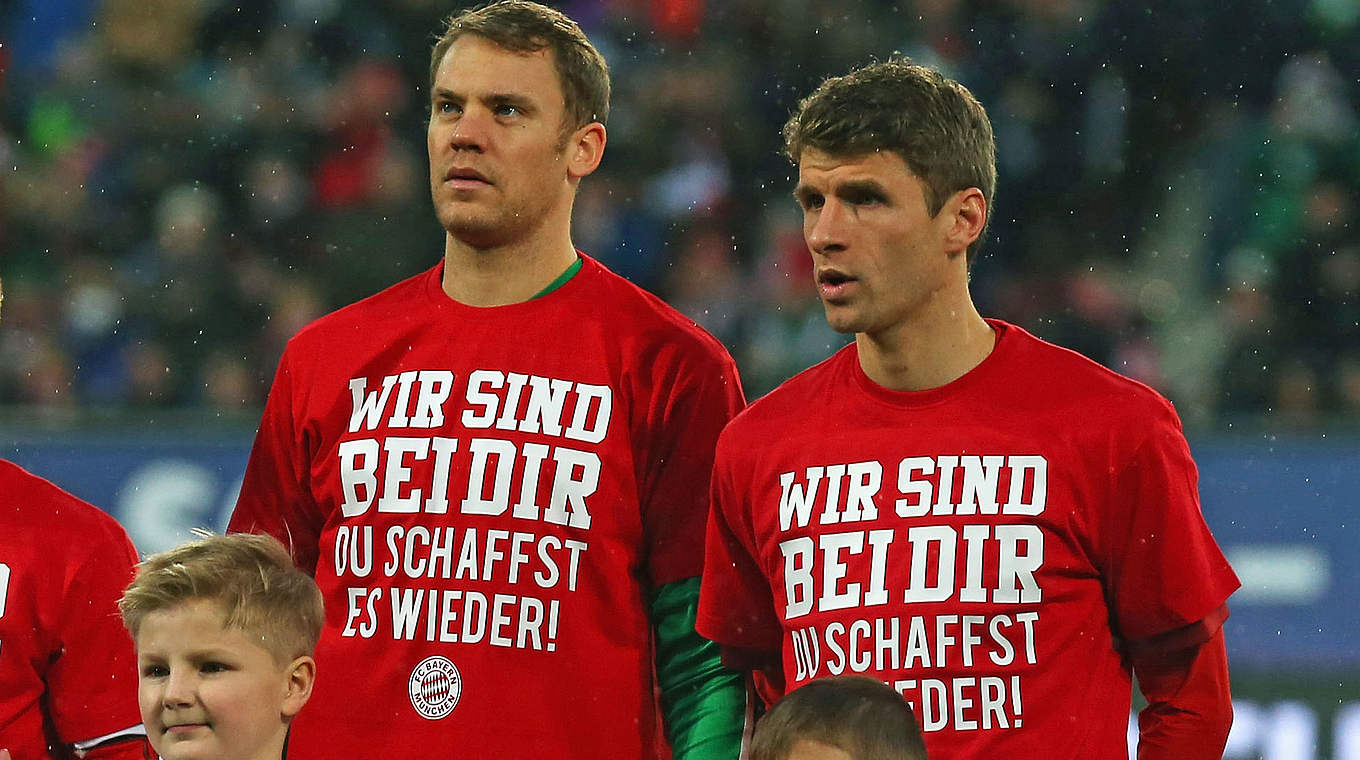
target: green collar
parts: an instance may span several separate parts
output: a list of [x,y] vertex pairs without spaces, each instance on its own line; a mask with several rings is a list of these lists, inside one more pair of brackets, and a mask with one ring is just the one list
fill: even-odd
[[566,284],[576,273],[580,271],[583,265],[583,259],[578,256],[574,262],[561,274],[544,288],[532,296],[529,300],[533,300],[549,294]]

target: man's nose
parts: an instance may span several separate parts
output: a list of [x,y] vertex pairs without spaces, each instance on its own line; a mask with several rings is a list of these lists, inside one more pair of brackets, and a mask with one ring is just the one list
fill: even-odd
[[849,213],[845,206],[832,200],[828,200],[818,209],[805,217],[804,234],[809,248],[818,253],[826,253],[844,249],[847,240],[848,224],[852,221]]
[[486,110],[469,106],[458,118],[451,127],[449,135],[450,146],[455,149],[482,151],[485,147],[492,115]]

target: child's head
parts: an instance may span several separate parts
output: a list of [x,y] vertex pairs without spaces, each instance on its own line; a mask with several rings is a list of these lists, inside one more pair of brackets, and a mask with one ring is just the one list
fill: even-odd
[[207,536],[152,556],[138,566],[136,576],[119,602],[123,619],[136,644],[139,673],[139,701],[142,718],[154,748],[166,760],[280,760],[288,724],[309,698],[315,675],[314,651],[324,619],[321,594],[314,581],[294,566],[286,549],[276,540],[264,535]]
[[777,702],[756,726],[751,747],[750,760],[926,760],[926,753],[919,725],[910,707],[896,691],[881,681],[861,676],[841,676],[815,680],[796,689]]

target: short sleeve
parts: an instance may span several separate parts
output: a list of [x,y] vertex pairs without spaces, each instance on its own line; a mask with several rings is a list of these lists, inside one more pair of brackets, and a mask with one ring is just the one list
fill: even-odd
[[1219,609],[1240,584],[1208,528],[1201,511],[1197,483],[1197,472],[1178,419],[1168,403],[1163,401],[1153,417],[1150,431],[1113,477],[1102,560],[1107,579],[1107,591],[1119,635],[1126,640],[1143,639],[1197,622]]
[[644,470],[641,477],[642,509],[650,582],[655,587],[701,574],[702,551],[715,444],[725,424],[743,408],[745,402],[734,361],[717,345],[709,355],[678,362],[670,380],[662,373],[656,383],[649,427],[650,445],[637,448]]
[[308,484],[309,457],[306,440],[294,415],[294,390],[297,379],[290,357],[295,351],[291,344],[279,364],[248,462],[239,497],[228,526],[228,533],[264,533],[274,536],[290,549],[298,566],[310,573],[314,573],[317,561],[321,519]]
[[137,674],[133,643],[121,620],[116,604],[132,577],[137,556],[128,536],[113,520],[97,512],[96,530],[81,544],[81,559],[67,568],[59,634],[61,649],[46,675],[48,708],[59,739],[67,744],[88,740],[136,726],[140,721],[136,700]]
[[711,492],[703,571],[696,627],[703,636],[726,646],[759,651],[778,652],[782,645],[782,628],[774,606],[769,580],[761,570],[755,555],[755,543],[748,510],[735,481],[739,466],[726,454],[728,437],[719,445]]

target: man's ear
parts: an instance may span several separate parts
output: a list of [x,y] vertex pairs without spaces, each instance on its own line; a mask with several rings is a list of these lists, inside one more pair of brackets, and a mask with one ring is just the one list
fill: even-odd
[[973,187],[958,191],[947,200],[940,212],[945,216],[941,221],[946,225],[945,234],[946,251],[950,254],[964,253],[971,244],[978,239],[986,224],[989,211],[986,200],[978,188]]
[[282,715],[286,718],[291,718],[297,715],[310,697],[316,677],[316,663],[312,657],[304,655],[296,659],[286,667],[287,681],[281,709]]
[[591,123],[579,128],[568,138],[567,168],[569,180],[578,180],[594,171],[601,162],[607,138],[606,130],[603,124],[596,122]]

